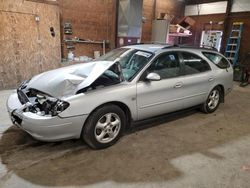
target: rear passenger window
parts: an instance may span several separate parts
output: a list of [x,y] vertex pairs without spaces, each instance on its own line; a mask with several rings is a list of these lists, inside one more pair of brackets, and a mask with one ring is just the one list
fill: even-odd
[[203,52],[204,57],[205,56],[217,66],[222,69],[225,69],[230,67],[230,65],[228,61],[222,56],[218,54],[210,52]]
[[211,70],[211,69],[208,63],[203,59],[197,55],[191,53],[185,52],[182,53],[183,59],[183,60],[185,68],[185,74],[194,74],[209,71],[207,70]]
[[160,75],[161,79],[171,78],[180,76],[180,64],[179,60],[178,55],[177,53],[167,53],[158,57],[150,66],[147,71],[156,73]]

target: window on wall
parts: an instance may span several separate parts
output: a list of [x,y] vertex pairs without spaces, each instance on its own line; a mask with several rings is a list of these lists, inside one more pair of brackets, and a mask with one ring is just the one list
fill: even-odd
[[148,73],[154,72],[160,75],[161,79],[164,79],[176,77],[180,76],[180,65],[179,58],[177,53],[167,53],[160,56],[152,63],[148,69]]
[[230,65],[228,61],[222,56],[218,54],[210,52],[203,52],[204,57],[205,56],[217,66],[222,69],[225,69],[230,67]]
[[182,53],[184,66],[185,72],[185,74],[195,74],[205,72],[211,70],[211,69],[208,63],[203,59],[197,55],[191,53],[185,52]]

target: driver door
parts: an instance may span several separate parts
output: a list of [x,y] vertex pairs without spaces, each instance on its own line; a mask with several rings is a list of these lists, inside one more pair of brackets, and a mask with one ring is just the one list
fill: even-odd
[[182,80],[181,76],[182,74],[182,70],[179,59],[178,52],[169,52],[161,55],[157,57],[155,61],[149,66],[144,75],[151,73],[157,73],[162,79],[157,81],[152,81],[142,78],[140,80],[137,84],[137,102],[138,116],[138,120],[144,119],[158,115],[166,113],[175,111],[183,108],[183,93],[181,92],[182,84]]

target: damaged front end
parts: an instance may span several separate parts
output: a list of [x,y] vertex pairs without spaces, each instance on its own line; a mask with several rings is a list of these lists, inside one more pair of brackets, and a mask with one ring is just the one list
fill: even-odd
[[38,115],[43,116],[56,116],[67,108],[68,108],[70,104],[68,102],[64,101],[61,100],[54,97],[49,96],[49,95],[34,89],[28,89],[27,86],[28,82],[24,82],[17,90],[17,95],[19,100],[23,106],[22,109],[23,112],[31,112]]
[[27,87],[27,83],[23,83],[13,94],[11,94],[7,101],[7,108],[11,119],[13,123],[20,128],[25,131],[38,140],[45,141],[55,141],[74,138],[79,138],[81,131],[82,126],[87,116],[78,116],[72,117],[62,118],[58,115],[65,110],[71,105],[69,103],[60,99],[51,96],[42,92]]
[[54,70],[43,73],[32,78],[31,80],[23,82],[17,90],[17,94],[18,100],[22,105],[18,107],[14,106],[10,111],[14,111],[15,110],[25,112],[30,112],[37,115],[51,117],[56,116],[71,105],[63,99],[80,93],[84,93],[95,89],[119,83],[123,80],[120,65],[114,62],[109,62],[101,61],[103,62],[98,62],[82,64],[66,67],[59,69]]
[[113,62],[103,61],[102,62],[98,62],[75,65],[54,70],[43,73],[32,78],[31,80],[23,82],[13,94],[7,99],[7,108],[13,123],[37,139],[45,141],[54,141],[75,138],[79,138],[81,133],[82,127],[89,114],[74,115],[60,117],[60,113],[66,110],[70,110],[73,105],[68,102],[68,98],[80,94],[79,97],[84,93],[103,87],[119,83],[123,80],[121,72],[121,69],[117,69],[117,63]]
[[39,117],[53,117],[57,116],[62,112],[67,109],[70,105],[67,101],[65,101],[68,97],[100,88],[107,86],[116,84],[121,82],[123,79],[120,64],[113,62],[102,61],[100,62],[88,63],[71,66],[46,72],[36,76],[31,79],[31,80],[23,82],[13,95],[10,96],[7,103],[7,107],[12,119],[13,123],[21,124],[23,118],[21,116],[25,113],[31,113]]

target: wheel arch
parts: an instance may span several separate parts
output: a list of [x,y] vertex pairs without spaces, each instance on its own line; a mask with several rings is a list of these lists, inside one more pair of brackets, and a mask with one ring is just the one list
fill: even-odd
[[84,123],[82,130],[83,133],[84,127],[85,125],[91,115],[95,111],[103,106],[108,105],[115,105],[121,108],[125,114],[126,118],[126,125],[125,129],[128,130],[130,127],[132,120],[131,110],[129,108],[125,103],[118,101],[109,101],[111,102],[107,102],[102,104],[98,106],[93,110],[90,113],[88,117]]
[[219,85],[214,86],[220,88],[221,92],[222,92],[221,95],[221,102],[224,103],[225,94],[225,90],[223,85],[221,84],[217,84]]

